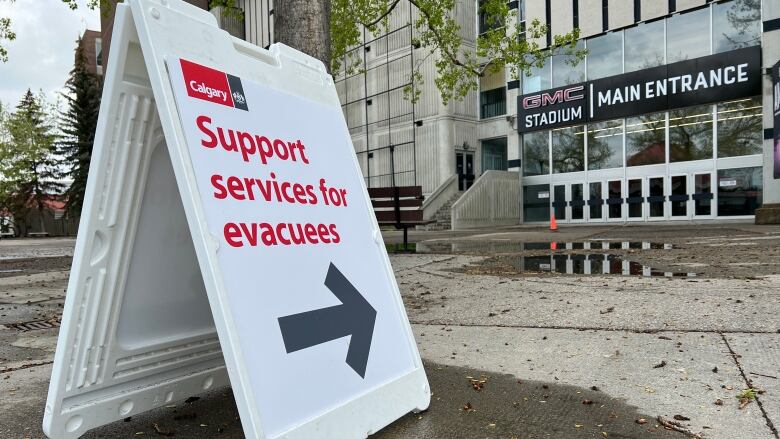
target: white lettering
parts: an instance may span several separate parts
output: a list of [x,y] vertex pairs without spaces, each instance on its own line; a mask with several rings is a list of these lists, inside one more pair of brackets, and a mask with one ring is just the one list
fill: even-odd
[[718,69],[714,70],[710,70],[710,82],[711,86],[721,86],[722,84],[722,69]]
[[190,89],[199,93],[207,95],[210,98],[217,97],[224,102],[228,101],[227,100],[227,92],[219,90],[209,87],[202,83],[197,83],[194,79],[189,82]]
[[732,84],[736,82],[735,78],[734,77],[734,73],[737,69],[733,66],[729,66],[724,69],[724,83],[727,84]]
[[738,82],[747,82],[748,78],[747,77],[747,73],[744,69],[749,65],[746,63],[742,63],[744,64],[739,64],[737,69],[738,73]]
[[668,78],[668,81],[671,82],[672,86],[671,94],[676,94],[677,92],[677,81],[681,78],[678,76],[674,76],[676,77],[672,77]]
[[613,99],[611,104],[613,105],[617,103],[623,103],[624,101],[623,97],[620,91],[620,89],[616,89],[614,94]]
[[692,79],[691,75],[685,75],[681,77],[681,92],[691,91],[691,85]]
[[628,94],[629,103],[630,102],[636,101],[640,100],[641,90],[640,86],[641,85],[637,84],[630,87],[630,94]]
[[666,80],[659,80],[657,81],[656,82],[656,95],[660,97],[661,96],[665,96],[667,92],[667,84]]
[[702,71],[698,73],[696,82],[694,86],[694,90],[696,90],[700,88],[708,88],[708,83],[707,83],[705,74]]
[[605,104],[607,105],[611,105],[611,90],[607,90],[606,92],[599,91],[598,94],[598,106],[600,107]]

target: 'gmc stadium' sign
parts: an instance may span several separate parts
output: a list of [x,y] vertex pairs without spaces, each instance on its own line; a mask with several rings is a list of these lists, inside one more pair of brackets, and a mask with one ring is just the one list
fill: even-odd
[[522,133],[612,119],[747,97],[761,94],[761,46],[756,46],[679,62],[526,95],[518,96],[518,131]]

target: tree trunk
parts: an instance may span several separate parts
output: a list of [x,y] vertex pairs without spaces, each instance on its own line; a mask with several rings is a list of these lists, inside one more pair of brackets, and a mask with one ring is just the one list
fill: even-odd
[[39,218],[40,232],[42,233],[46,233],[44,218],[44,209],[41,207],[39,207]]
[[330,0],[276,0],[274,7],[274,32],[276,41],[288,45],[320,60],[324,63],[328,71],[330,71],[331,52],[330,31]]

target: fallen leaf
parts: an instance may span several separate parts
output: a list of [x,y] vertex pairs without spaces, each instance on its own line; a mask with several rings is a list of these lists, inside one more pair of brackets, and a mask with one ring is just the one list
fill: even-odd
[[640,418],[635,420],[635,423],[642,425],[647,423],[648,421],[644,418]]
[[664,360],[663,360],[658,364],[654,365],[653,368],[662,368],[666,366],[667,364],[668,363]]
[[682,415],[677,414],[673,416],[674,419],[680,421],[690,421],[690,418],[687,417]]
[[173,430],[163,430],[157,423],[153,423],[153,427],[155,431],[158,435],[164,436],[168,436],[169,437],[174,435],[175,434]]

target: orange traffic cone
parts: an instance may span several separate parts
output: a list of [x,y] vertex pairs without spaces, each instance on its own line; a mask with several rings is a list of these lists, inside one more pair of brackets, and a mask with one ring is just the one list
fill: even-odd
[[551,217],[550,224],[550,231],[557,231],[558,229],[557,223],[554,212]]
[[557,242],[551,242],[550,247],[551,250],[557,250]]

